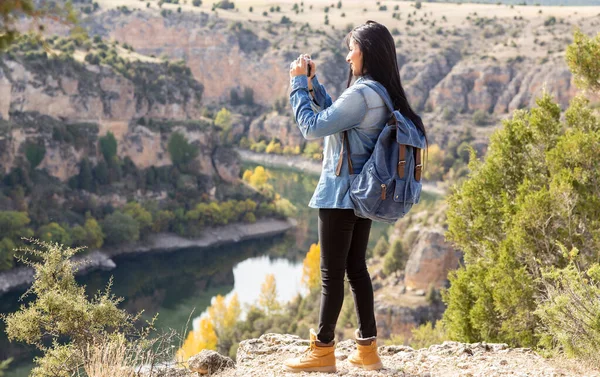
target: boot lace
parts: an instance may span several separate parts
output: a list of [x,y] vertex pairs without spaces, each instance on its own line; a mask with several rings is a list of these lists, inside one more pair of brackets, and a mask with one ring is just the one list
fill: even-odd
[[309,357],[310,354],[314,349],[316,347],[316,343],[315,342],[311,342],[309,346],[303,352],[300,358],[301,362],[302,361]]

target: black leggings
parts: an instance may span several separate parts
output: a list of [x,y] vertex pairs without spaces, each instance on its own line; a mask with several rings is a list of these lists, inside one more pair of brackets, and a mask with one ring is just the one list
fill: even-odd
[[318,228],[321,256],[321,269],[322,287],[319,326],[317,337],[320,342],[329,343],[334,339],[336,323],[342,307],[344,296],[344,276],[347,271],[348,278],[353,295],[361,338],[376,337],[377,333],[374,311],[373,289],[366,264],[366,252],[372,220],[356,217],[352,209],[319,209],[319,217]]

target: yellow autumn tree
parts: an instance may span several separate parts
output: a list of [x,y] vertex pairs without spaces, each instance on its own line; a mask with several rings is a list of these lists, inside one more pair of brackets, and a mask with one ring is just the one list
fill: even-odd
[[303,262],[303,266],[302,283],[306,285],[311,290],[320,286],[321,279],[320,272],[320,246],[317,244],[312,244]]
[[424,171],[424,178],[427,180],[432,180],[436,181],[442,179],[444,172],[444,160],[445,154],[437,144],[434,144],[428,147],[428,158],[427,167]]
[[219,295],[215,298],[215,302],[207,309],[212,322],[220,344],[222,343],[229,344],[233,336],[233,331],[241,313],[241,308],[237,294],[234,294],[229,301],[229,303],[227,303],[224,296]]
[[243,180],[247,182],[251,185],[257,188],[266,184],[270,176],[268,172],[265,168],[261,166],[257,166],[253,171],[250,169],[246,170],[243,175]]
[[249,181],[252,186],[257,187],[261,186],[267,183],[269,176],[268,172],[265,168],[261,166],[257,166],[251,176]]
[[277,295],[276,280],[274,274],[267,274],[265,280],[261,286],[261,292],[259,296],[259,306],[269,315],[275,312],[280,309],[280,305],[277,299]]
[[212,350],[216,350],[217,344],[217,336],[215,332],[211,318],[205,317],[200,320],[200,324],[198,329],[189,332],[187,337],[182,346],[178,351],[176,355],[177,360],[183,362],[187,361],[192,356],[197,354],[204,349]]
[[181,348],[178,351],[176,355],[178,361],[187,361],[191,356],[195,355],[204,349],[217,350],[221,343],[230,344],[233,336],[233,331],[241,313],[240,303],[237,294],[234,294],[227,303],[225,297],[220,295],[216,296],[213,304],[207,308],[208,315],[202,318],[198,329],[190,332]]
[[242,178],[244,181],[249,183],[250,181],[251,175],[252,177],[253,171],[251,169],[247,169],[243,174],[243,176]]

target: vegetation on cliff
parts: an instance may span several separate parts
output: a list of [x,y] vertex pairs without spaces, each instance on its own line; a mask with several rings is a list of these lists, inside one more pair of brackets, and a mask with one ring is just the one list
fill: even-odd
[[86,296],[84,288],[78,285],[74,278],[75,265],[70,258],[78,252],[80,248],[68,248],[56,243],[51,243],[30,239],[34,246],[23,248],[36,262],[23,257],[23,261],[33,267],[36,273],[33,285],[25,294],[34,296],[34,300],[14,313],[3,316],[6,326],[6,331],[10,340],[23,342],[32,345],[42,352],[42,356],[35,359],[36,367],[30,372],[32,377],[44,376],[67,377],[102,366],[104,370],[111,369],[110,375],[130,376],[133,372],[124,374],[123,368],[133,371],[145,363],[152,365],[160,361],[170,360],[173,355],[165,340],[172,336],[168,334],[150,338],[154,320],[140,325],[140,313],[132,315],[117,307],[122,300],[112,295],[110,281],[104,292],[98,292],[92,299]]
[[[599,317],[600,281],[598,259],[600,247],[600,190],[600,166],[596,157],[600,152],[600,117],[588,105],[588,101],[582,94],[573,100],[562,121],[560,107],[546,94],[537,100],[538,108],[515,111],[512,118],[503,122],[503,128],[493,135],[485,162],[478,161],[472,153],[469,179],[448,198],[448,238],[465,253],[465,265],[450,276],[451,285],[444,298],[448,305],[444,318],[452,339],[470,342],[480,341],[505,342],[511,345],[563,350],[572,355],[585,357],[597,361],[600,335]],[[597,90],[600,77],[597,55],[600,44],[600,34],[593,40],[576,31],[574,44],[567,50],[567,61],[573,71],[589,90]]]

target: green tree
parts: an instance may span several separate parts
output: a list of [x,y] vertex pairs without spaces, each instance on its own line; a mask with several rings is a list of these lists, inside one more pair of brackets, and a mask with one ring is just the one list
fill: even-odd
[[109,183],[109,174],[108,167],[105,161],[99,161],[95,168],[94,169],[94,176],[99,185],[104,185]]
[[108,131],[106,135],[99,138],[100,149],[105,161],[110,165],[114,160],[115,155],[116,157],[117,151],[117,143],[116,139],[114,135],[111,131]]
[[393,273],[397,274],[397,273],[405,268],[408,257],[404,250],[401,240],[395,240],[387,253],[384,258],[383,273],[389,276]]
[[5,237],[0,240],[0,270],[6,270],[12,268],[14,265],[14,255],[15,243],[10,239]]
[[104,240],[105,236],[100,225],[95,218],[89,217],[85,220],[84,228],[86,235],[86,241],[85,245],[91,248],[98,248],[102,247]]
[[87,158],[83,158],[80,163],[80,168],[78,180],[79,188],[83,190],[89,191],[93,191],[94,187],[94,183],[91,166]]
[[118,211],[115,212],[107,216],[102,222],[102,230],[105,235],[105,244],[118,244],[130,241],[137,241],[139,238],[139,227],[137,221],[131,216]]
[[0,243],[0,270],[5,269],[11,269],[14,265],[14,248],[23,245],[21,237],[30,237],[34,235],[33,230],[29,228],[30,220],[26,212],[8,211],[0,211],[0,233],[3,237]]
[[574,34],[574,43],[567,47],[566,55],[566,59],[570,69],[574,75],[578,85],[585,89],[589,89],[593,91],[600,91],[600,59],[597,58],[600,56],[600,32],[593,39],[588,37],[577,29]]
[[166,210],[162,210],[157,212],[153,219],[152,230],[155,232],[164,232],[168,231],[172,222],[175,218],[175,214],[171,211]]
[[138,227],[141,235],[146,234],[152,228],[153,221],[151,213],[144,208],[137,202],[128,202],[122,212],[132,217],[138,223]]
[[[562,269],[568,265],[570,256],[561,249],[578,250],[583,271],[597,261],[600,248],[600,222],[597,215],[600,210],[600,163],[596,157],[600,152],[600,120],[589,106],[589,101],[581,96],[575,97],[566,111],[563,124],[560,108],[545,92],[536,102],[537,107],[530,110],[517,110],[492,137],[485,161],[478,161],[473,154],[469,164],[470,176],[448,199],[448,239],[464,252],[465,265],[450,275],[451,286],[443,297],[448,306],[444,316],[450,336],[456,340],[468,342],[484,341],[508,343],[513,346],[539,346],[542,335],[539,307],[548,291],[548,287],[543,285],[543,272],[553,268]],[[595,59],[575,59],[569,64],[579,64],[580,83],[593,88]],[[559,344],[561,334],[550,332],[543,337],[554,336],[555,344]],[[576,41],[570,48],[572,55],[579,53]],[[599,42],[596,38],[595,44],[592,49],[597,48]]]
[[72,241],[72,246],[77,247],[86,246],[87,238],[87,232],[86,232],[84,227],[80,225],[76,225],[71,228],[70,232],[70,236]]
[[182,133],[178,132],[171,133],[168,143],[168,150],[172,160],[173,164],[179,167],[183,166],[195,159],[198,155],[199,151],[197,147],[189,143],[186,138]]
[[254,104],[254,94],[253,89],[249,87],[245,87],[244,89],[243,96],[243,103],[249,106],[253,106]]
[[373,250],[373,254],[378,257],[382,257],[387,253],[390,248],[390,246],[388,242],[385,237],[381,236],[378,240]]
[[41,163],[45,156],[46,150],[44,145],[42,144],[27,142],[25,146],[25,154],[28,161],[32,170],[34,169]]
[[39,228],[37,232],[38,237],[43,241],[48,242],[57,242],[65,246],[71,246],[72,241],[69,232],[57,223],[56,222],[52,222]]

